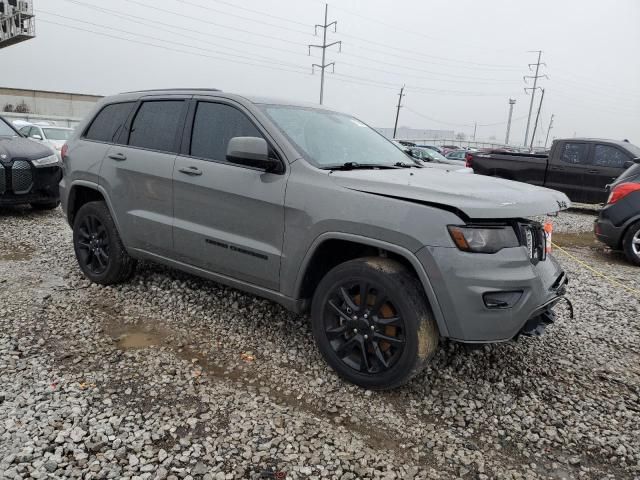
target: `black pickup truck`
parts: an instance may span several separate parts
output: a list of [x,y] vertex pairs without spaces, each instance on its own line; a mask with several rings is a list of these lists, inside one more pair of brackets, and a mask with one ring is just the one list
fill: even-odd
[[467,167],[473,168],[475,173],[529,183],[554,189],[563,192],[574,202],[597,204],[605,202],[608,194],[606,186],[611,183],[637,160],[640,161],[640,148],[626,141],[579,138],[555,140],[549,154],[537,154],[502,152],[475,152],[467,156]]

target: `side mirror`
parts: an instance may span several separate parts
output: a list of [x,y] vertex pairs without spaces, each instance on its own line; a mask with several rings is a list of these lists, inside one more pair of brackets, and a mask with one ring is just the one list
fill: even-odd
[[38,140],[42,140],[42,136],[38,134],[35,134],[30,137],[33,139]]
[[625,169],[627,169],[635,164],[635,162],[630,160],[629,160],[624,162],[623,167]]
[[231,163],[247,166],[264,170],[267,172],[273,172],[278,173],[282,164],[277,160],[269,157],[269,148],[265,139],[258,137],[232,137],[229,142],[227,148],[226,160]]
[[633,159],[633,162],[637,164],[640,164],[640,157],[637,157]]

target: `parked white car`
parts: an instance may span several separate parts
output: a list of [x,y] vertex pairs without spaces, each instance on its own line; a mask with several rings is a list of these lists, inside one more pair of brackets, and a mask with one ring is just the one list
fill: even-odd
[[63,146],[72,133],[73,129],[64,127],[52,126],[47,126],[31,124],[23,126],[19,131],[23,135],[46,145],[54,149],[59,157],[62,146]]

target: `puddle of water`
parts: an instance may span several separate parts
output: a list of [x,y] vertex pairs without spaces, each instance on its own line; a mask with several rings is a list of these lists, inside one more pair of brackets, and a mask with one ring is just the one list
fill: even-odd
[[579,233],[553,233],[552,239],[554,243],[562,247],[583,247],[599,249],[604,249],[605,245],[598,241],[592,232],[581,232]]
[[132,349],[140,349],[160,345],[162,341],[161,337],[153,333],[139,330],[130,330],[120,335],[117,339],[117,344],[119,348],[123,350]]
[[22,243],[16,243],[12,244],[10,243],[4,247],[0,251],[0,261],[26,261],[31,259],[35,250],[30,246],[26,244]]

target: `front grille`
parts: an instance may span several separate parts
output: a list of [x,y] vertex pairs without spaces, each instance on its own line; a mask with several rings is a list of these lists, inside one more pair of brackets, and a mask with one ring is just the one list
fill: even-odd
[[532,263],[537,263],[546,259],[546,236],[542,225],[535,223],[528,223],[524,224],[520,224],[521,240],[522,245],[526,247],[528,256]]
[[14,162],[11,170],[12,184],[12,189],[15,194],[23,194],[27,193],[31,190],[33,182],[33,178],[31,166],[27,161],[20,160]]
[[5,169],[3,165],[0,165],[0,194],[4,194],[6,190],[6,173]]

